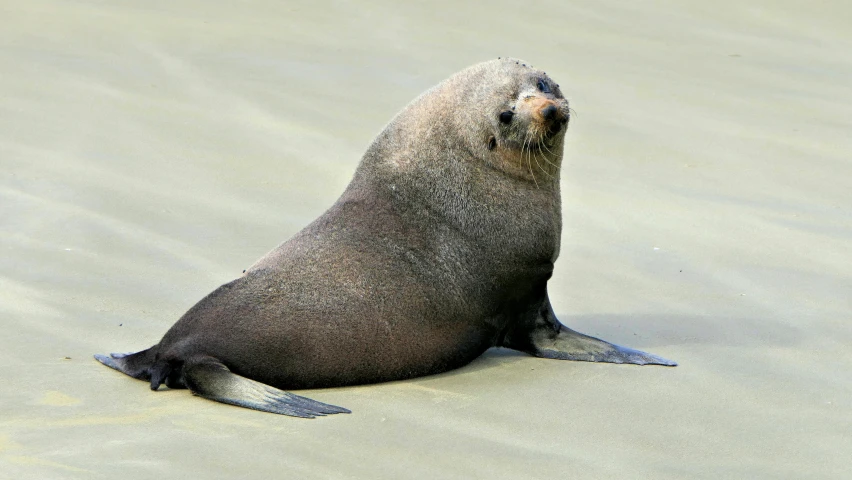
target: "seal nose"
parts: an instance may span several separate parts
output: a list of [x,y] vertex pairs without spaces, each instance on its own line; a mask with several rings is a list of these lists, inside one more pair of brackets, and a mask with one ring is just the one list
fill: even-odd
[[547,106],[542,109],[540,113],[545,120],[549,121],[555,119],[558,113],[558,109],[552,104],[548,104]]

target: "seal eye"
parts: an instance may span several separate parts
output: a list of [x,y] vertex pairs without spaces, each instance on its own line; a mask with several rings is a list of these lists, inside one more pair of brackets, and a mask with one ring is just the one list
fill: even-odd
[[547,83],[540,79],[539,79],[537,83],[537,88],[543,93],[547,94],[551,93],[551,89]]
[[499,119],[501,123],[508,124],[512,121],[514,114],[512,111],[504,111],[499,115]]
[[496,140],[493,136],[489,138],[487,145],[488,150],[493,150],[496,146]]

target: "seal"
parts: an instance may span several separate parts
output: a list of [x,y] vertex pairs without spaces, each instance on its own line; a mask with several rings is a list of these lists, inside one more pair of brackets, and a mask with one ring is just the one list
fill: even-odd
[[131,354],[95,355],[97,361],[138,379],[148,380],[153,391],[164,383],[170,388],[187,388],[203,398],[264,411],[306,418],[350,411],[286,392],[290,389],[333,387],[399,380],[444,372],[467,364],[493,346],[507,347],[545,358],[617,363],[675,365],[672,361],[578,333],[558,322],[546,291],[559,251],[562,226],[559,181],[564,139],[571,111],[558,85],[543,72],[514,59],[500,59],[471,66],[422,94],[398,114],[369,146],[344,194],[324,214],[255,263],[241,277],[216,289],[196,304],[152,348]]

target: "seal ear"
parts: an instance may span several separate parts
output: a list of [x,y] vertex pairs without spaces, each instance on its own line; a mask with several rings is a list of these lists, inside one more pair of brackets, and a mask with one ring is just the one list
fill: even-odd
[[489,151],[494,149],[496,146],[496,139],[494,136],[490,136],[488,140],[487,147]]

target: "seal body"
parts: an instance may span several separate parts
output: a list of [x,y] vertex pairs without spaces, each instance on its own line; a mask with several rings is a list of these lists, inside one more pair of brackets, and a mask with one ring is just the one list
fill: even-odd
[[277,413],[308,417],[349,411],[287,393],[281,389],[328,387],[398,380],[443,372],[466,364],[493,346],[504,346],[551,358],[626,363],[674,365],[661,357],[621,347],[569,330],[557,321],[548,300],[546,286],[559,251],[561,228],[559,172],[570,109],[558,86],[546,74],[514,59],[499,59],[467,68],[423,94],[397,115],[368,148],[347,190],[326,213],[255,263],[239,278],[217,289],[194,306],[152,348],[130,355],[95,356],[100,362],[135,377],[148,380],[155,391],[163,382],[173,388],[189,387],[194,393],[214,400]]

